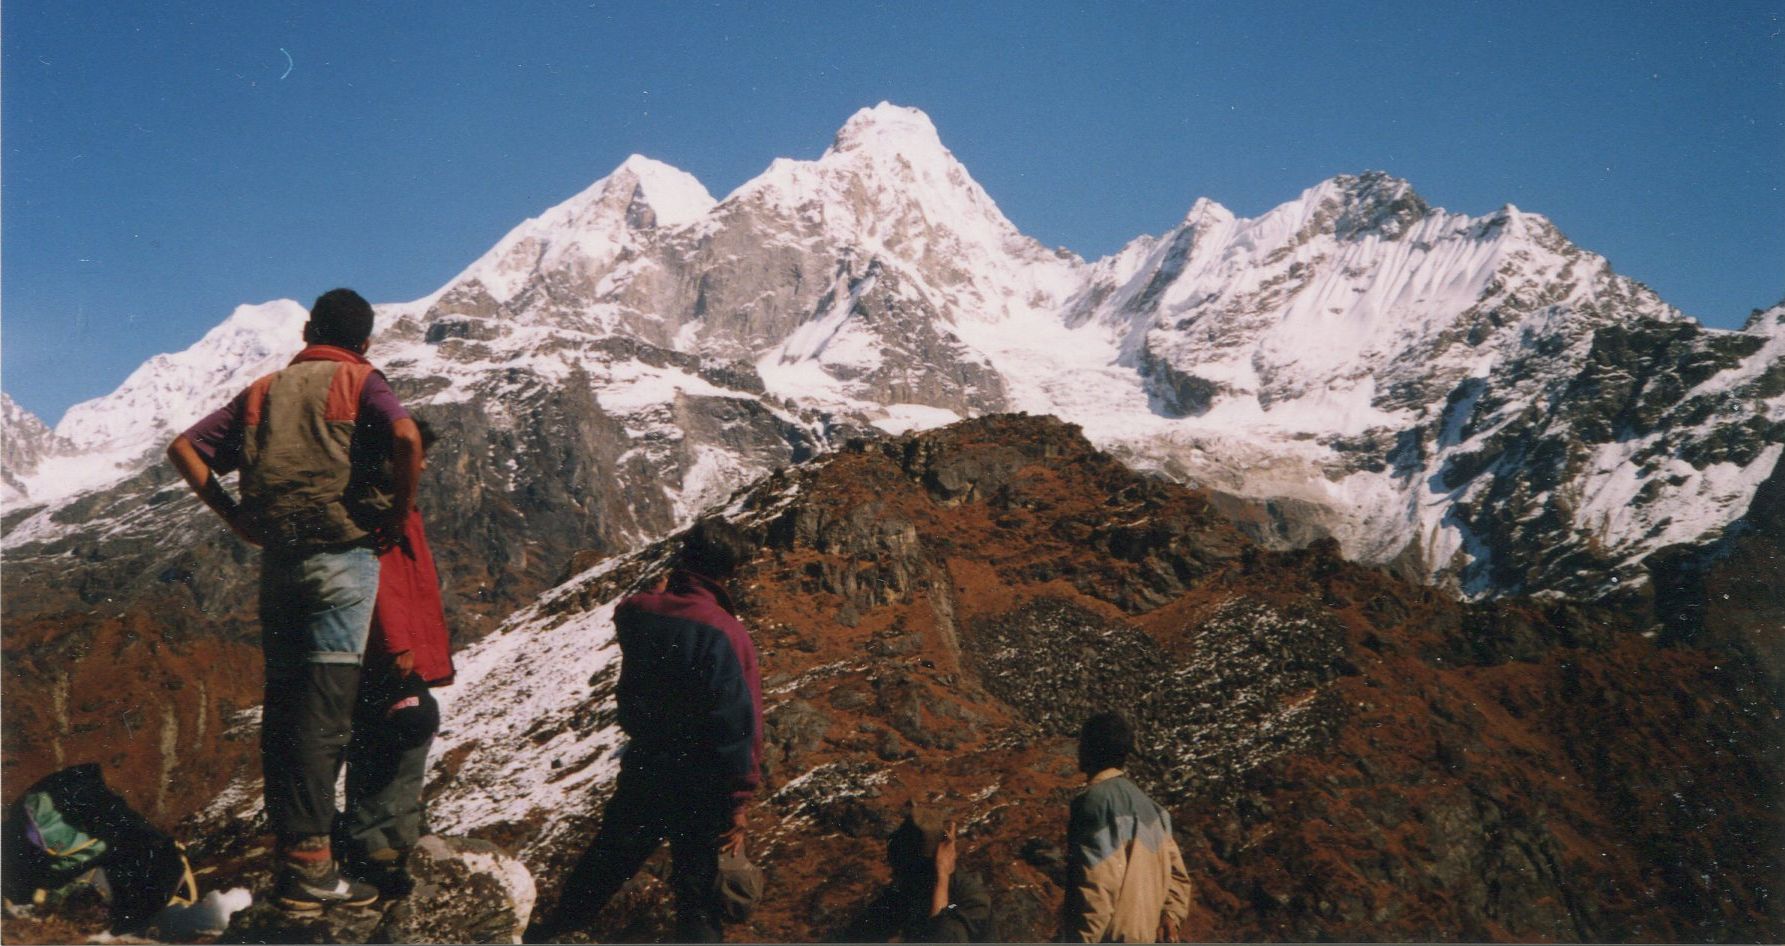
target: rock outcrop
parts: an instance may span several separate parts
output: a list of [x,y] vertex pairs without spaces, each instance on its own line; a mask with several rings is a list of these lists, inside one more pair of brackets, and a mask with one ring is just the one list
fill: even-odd
[[[1780,868],[1780,728],[1759,675],[1721,649],[1640,635],[1647,620],[1615,609],[1516,600],[1471,604],[1344,559],[1333,542],[1277,553],[1248,542],[1201,494],[1135,474],[1053,419],[1000,416],[886,442],[859,441],[733,497],[727,510],[762,547],[736,585],[760,652],[766,693],[766,785],[751,809],[751,853],[770,878],[764,904],[735,937],[805,942],[839,934],[886,880],[881,841],[909,800],[948,806],[963,824],[964,864],[988,877],[1005,936],[1047,940],[1064,881],[1055,843],[1076,786],[1072,736],[1085,713],[1118,707],[1141,726],[1134,776],[1171,810],[1198,889],[1190,932],[1199,939],[1674,940],[1775,939],[1785,926],[1768,887]],[[660,569],[665,545],[597,562],[465,653],[428,792],[437,826],[514,847],[534,871],[547,902],[594,829],[622,740],[613,716],[612,601]],[[614,902],[590,933],[600,940],[661,937],[671,930],[661,855]],[[241,817],[219,807],[212,824]]]
[[[1299,571],[1357,575],[1350,559],[1499,605],[1477,608],[1361,577],[1381,641],[1436,621],[1423,660],[1585,665],[1561,653],[1658,654],[1651,669],[1606,669],[1608,686],[1643,688],[1650,674],[1699,674],[1691,654],[1748,654],[1716,674],[1766,658],[1773,587],[1765,508],[1785,444],[1785,306],[1759,312],[1741,332],[1705,330],[1534,215],[1510,207],[1479,218],[1442,211],[1384,173],[1335,177],[1252,221],[1200,200],[1180,226],[1091,265],[1022,236],[947,149],[922,113],[883,104],[855,115],[819,159],[778,162],[718,202],[687,174],[641,157],[511,233],[436,294],[381,308],[373,354],[408,404],[443,430],[422,491],[461,645],[499,627],[547,636],[601,627],[601,607],[654,562],[656,540],[709,509],[790,511],[761,525],[778,569],[765,587],[779,673],[807,673],[826,654],[848,710],[833,718],[829,685],[797,698],[828,718],[782,709],[775,762],[787,769],[838,762],[786,798],[821,824],[876,831],[874,765],[908,765],[981,742],[1019,716],[1082,708],[1064,695],[1134,668],[1192,677],[1236,659],[1252,668],[1200,689],[1184,682],[1147,695],[1146,719],[1206,721],[1238,686],[1242,725],[1155,778],[1196,797],[1343,742],[1364,633],[1344,615],[1364,606]],[[171,434],[297,350],[303,307],[281,301],[239,309],[187,351],[153,358],[111,395],[73,408],[52,433],[8,405],[5,467],[6,777],[19,785],[86,752],[145,777],[135,804],[173,818],[253,773],[253,552],[227,535],[158,458]],[[547,794],[598,788],[611,769],[611,648],[596,647],[546,684],[485,669],[499,701],[463,712],[482,729],[442,758],[440,779],[499,786],[520,777],[497,711],[526,707],[528,744],[555,747]],[[974,635],[1034,647],[1033,623],[1088,659],[1027,680],[1015,665],[969,661]],[[500,843],[575,832],[581,809],[544,823],[526,806],[486,813],[445,794],[441,803]],[[1731,930],[1756,915],[1750,892],[1705,880],[1703,896],[1641,928],[1681,931],[1717,897]],[[1007,418],[889,442],[903,433],[1005,409],[1063,416],[1083,430]],[[1720,679],[1709,689],[1733,730],[1752,725],[1745,679]],[[874,485],[853,499],[802,463],[841,450],[822,469]],[[908,667],[928,661],[968,687],[970,699]],[[1492,906],[1471,904],[1464,929],[1494,933]],[[1276,574],[1305,592],[1286,596],[1237,576]],[[1634,719],[1631,739],[1667,737],[1660,717]],[[1175,631],[1140,619],[1176,608],[1191,616]],[[1124,464],[1209,490],[1191,493],[1133,473]],[[1596,819],[1605,801],[1569,802]],[[1534,606],[1523,593],[1575,600]],[[1264,922],[1233,906],[1231,923]]]
[[525,866],[495,845],[481,840],[432,836],[423,837],[411,852],[409,868],[417,884],[411,895],[364,908],[335,907],[311,917],[289,913],[263,900],[236,914],[218,942],[337,944],[378,943],[518,943],[531,914],[535,896],[532,879]]

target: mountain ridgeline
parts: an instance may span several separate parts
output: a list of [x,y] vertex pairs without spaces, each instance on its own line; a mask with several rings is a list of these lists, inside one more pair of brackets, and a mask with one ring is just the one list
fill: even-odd
[[[860,854],[903,798],[951,792],[976,814],[972,836],[1003,861],[1012,929],[1037,936],[1058,881],[1044,847],[1071,774],[1064,734],[1093,699],[1130,708],[1152,734],[1143,775],[1172,799],[1207,881],[1198,904],[1208,937],[1779,938],[1765,841],[1779,838],[1779,699],[1779,456],[1785,452],[1785,303],[1756,313],[1740,332],[1705,329],[1529,211],[1450,214],[1384,173],[1339,176],[1252,220],[1200,199],[1176,228],[1091,263],[1023,236],[943,145],[923,113],[885,104],[856,113],[816,161],[780,160],[720,201],[686,173],[641,156],[514,230],[433,295],[380,307],[371,353],[408,407],[440,431],[421,490],[456,632],[469,651],[432,788],[441,820],[558,863],[611,769],[611,637],[602,610],[658,559],[662,537],[715,508],[754,523],[764,551],[745,603],[765,654],[776,743],[766,855],[787,884],[755,932],[794,939],[834,932],[870,869],[822,871]],[[256,642],[253,553],[228,535],[159,458],[176,432],[297,352],[304,307],[284,300],[239,308],[187,351],[153,357],[110,395],[73,407],[53,429],[4,399],[5,778],[12,787],[82,757],[145,776],[131,801],[167,820],[251,798]],[[523,678],[504,660],[560,646],[568,669]]]
[[[749,809],[752,856],[769,872],[769,895],[738,939],[802,942],[845,937],[886,876],[882,842],[909,800],[945,806],[963,824],[964,864],[989,875],[1003,936],[1031,942],[1049,939],[1064,880],[1059,846],[1067,804],[1078,787],[1073,735],[1089,713],[1117,707],[1137,722],[1136,779],[1170,807],[1197,889],[1190,932],[1205,940],[1733,940],[1774,938],[1784,928],[1770,885],[1780,868],[1778,724],[1764,676],[1720,650],[1663,644],[1630,612],[1560,601],[1470,602],[1343,558],[1330,538],[1293,552],[1264,549],[1222,516],[1208,494],[1137,474],[1054,418],[996,415],[895,439],[860,439],[736,494],[722,509],[760,549],[734,583],[760,653],[765,699],[765,785]],[[548,900],[595,825],[623,743],[613,705],[619,658],[611,617],[617,599],[659,574],[674,540],[578,564],[581,570],[462,654],[429,787],[433,828],[508,845],[532,867]],[[233,789],[186,826],[207,862],[234,863],[256,844],[256,764],[243,758]],[[669,935],[664,883],[647,871],[591,931],[600,942]]]

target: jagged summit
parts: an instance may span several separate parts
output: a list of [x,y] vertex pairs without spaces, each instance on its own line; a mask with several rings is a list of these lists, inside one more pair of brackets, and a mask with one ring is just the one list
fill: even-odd
[[1194,226],[1201,227],[1231,222],[1237,218],[1227,207],[1207,197],[1199,197],[1194,202],[1182,221],[1182,226]]
[[533,236],[552,234],[568,236],[587,231],[607,232],[616,222],[635,230],[680,226],[697,220],[714,206],[716,201],[696,177],[659,160],[632,154],[607,175],[569,199],[522,225]]
[[1766,309],[1754,309],[1745,321],[1742,331],[1760,334],[1778,334],[1785,333],[1785,299]]
[[726,202],[765,203],[792,211],[812,204],[823,208],[826,220],[863,231],[896,238],[902,229],[944,229],[995,245],[1021,237],[992,200],[942,142],[932,121],[921,110],[884,103],[855,112],[838,132],[831,147],[816,161],[775,160],[764,173],[738,189]]
[[1325,180],[1306,190],[1296,199],[1268,212],[1262,220],[1280,216],[1292,222],[1291,232],[1298,235],[1312,230],[1329,232],[1344,240],[1372,235],[1391,240],[1405,235],[1434,210],[1413,188],[1409,182],[1380,171],[1367,171],[1360,174],[1341,174]]
[[[1090,265],[1023,236],[951,153],[921,110],[882,103],[852,115],[818,159],[777,161],[718,204],[693,176],[638,154],[574,197],[521,224],[436,295],[382,311],[380,359],[417,380],[423,401],[484,406],[504,424],[506,404],[576,383],[625,434],[592,435],[635,466],[632,483],[653,483],[629,524],[670,522],[789,454],[800,455],[852,424],[899,431],[1007,409],[1064,416],[1134,463],[1221,487],[1255,502],[1294,502],[1359,559],[1397,562],[1478,593],[1608,584],[1614,562],[1625,582],[1657,543],[1710,534],[1739,515],[1777,456],[1779,399],[1764,380],[1772,347],[1717,340],[1536,215],[1509,206],[1478,218],[1434,208],[1406,181],[1380,171],[1336,175],[1257,217],[1243,220],[1210,199],[1196,200],[1179,226]],[[96,410],[113,421],[70,426],[75,443],[147,445],[170,398],[144,396],[136,376]],[[1698,358],[1731,387],[1612,384],[1594,364],[1675,365]],[[1557,416],[1593,388],[1592,437],[1641,415],[1648,445],[1621,439],[1590,451]],[[738,396],[753,404],[748,436],[697,427],[695,415]],[[1720,445],[1688,470],[1672,470],[1666,453],[1699,438]],[[63,528],[45,518],[7,542]],[[1540,463],[1548,489],[1520,488]],[[149,376],[188,370],[156,358]],[[1580,551],[1593,568],[1554,553],[1555,546]]]
[[603,190],[618,195],[629,186],[632,190],[627,196],[628,224],[638,229],[681,226],[695,221],[712,209],[717,202],[696,177],[666,163],[633,153],[602,182]]
[[696,177],[660,161],[634,153],[606,176],[576,195],[516,227],[448,285],[467,286],[474,283],[497,302],[508,302],[538,280],[554,273],[569,272],[581,281],[596,278],[618,258],[635,251],[659,229],[676,228],[702,219],[717,203]]

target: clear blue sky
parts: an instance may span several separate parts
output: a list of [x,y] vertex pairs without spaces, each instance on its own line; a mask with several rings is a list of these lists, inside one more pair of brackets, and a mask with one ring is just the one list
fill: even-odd
[[1479,214],[1508,202],[1549,215],[1570,236],[1711,326],[1732,327],[1785,292],[1785,2],[1633,3],[745,3],[229,2],[13,2],[3,5],[3,387],[51,423],[73,402],[108,392],[150,354],[186,347],[236,305],[354,285],[375,302],[414,299],[437,288],[518,222],[582,189],[636,151],[691,171],[720,197],[780,156],[815,158],[851,112],[884,99],[926,109],[951,148],[1025,233],[1093,258],[1174,224],[1200,195],[1252,216],[1333,174],[1379,168],[1410,180],[1435,205]]

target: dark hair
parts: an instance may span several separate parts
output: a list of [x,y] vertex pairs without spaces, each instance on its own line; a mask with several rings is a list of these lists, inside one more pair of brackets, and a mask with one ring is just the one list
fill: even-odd
[[924,856],[924,838],[920,830],[911,822],[905,821],[889,837],[887,845],[887,859],[895,878],[909,877],[923,878],[932,876],[935,868],[933,851],[929,857]]
[[418,417],[414,419],[420,435],[422,446],[424,451],[431,449],[432,445],[438,441],[438,435],[434,428],[427,421]]
[[306,339],[313,344],[324,344],[356,349],[368,341],[372,333],[374,314],[371,305],[354,290],[338,287],[318,297],[310,312],[310,318],[306,328]]
[[1089,774],[1105,769],[1122,767],[1133,747],[1133,731],[1126,719],[1117,712],[1105,712],[1094,715],[1085,721],[1080,735],[1079,756],[1081,769]]
[[676,566],[707,578],[722,581],[731,578],[738,567],[750,558],[754,549],[740,530],[725,519],[718,517],[710,517],[695,524],[684,536],[675,561]]
[[946,830],[946,821],[942,812],[932,808],[912,806],[900,824],[889,836],[886,847],[887,861],[897,879],[903,878],[917,881],[934,879],[936,852]]

